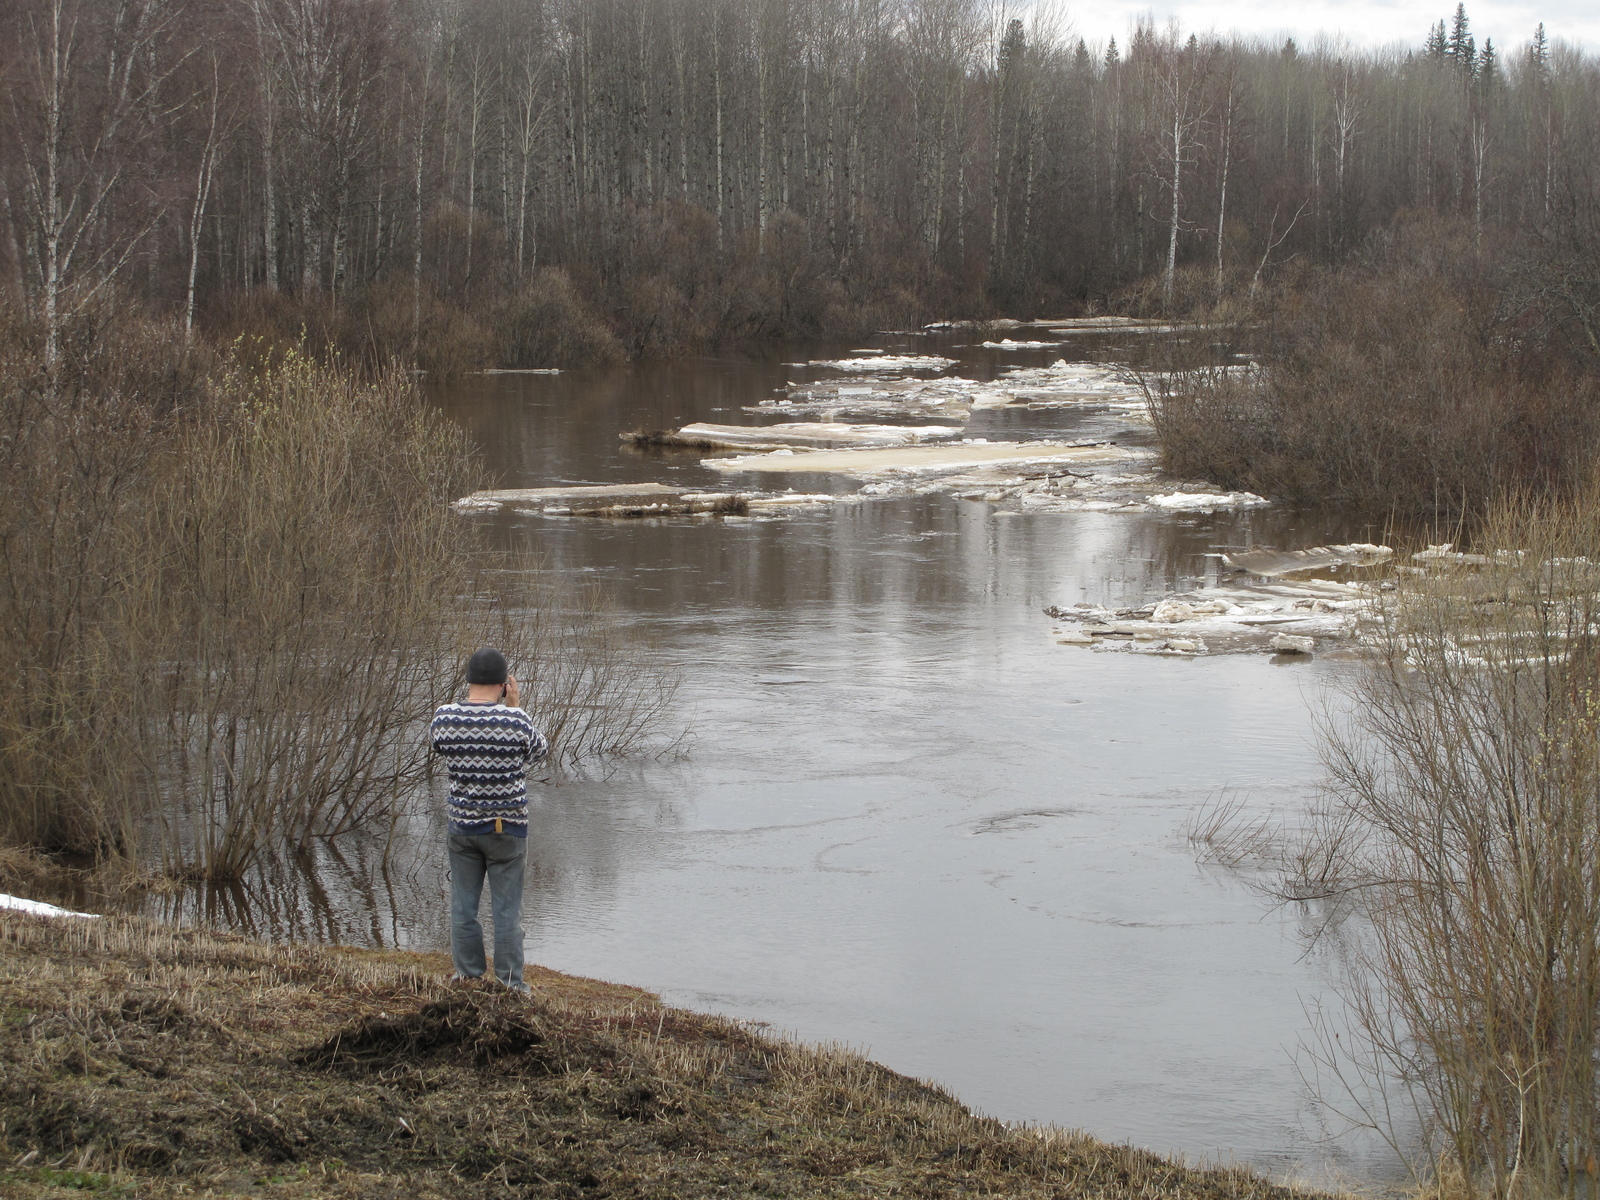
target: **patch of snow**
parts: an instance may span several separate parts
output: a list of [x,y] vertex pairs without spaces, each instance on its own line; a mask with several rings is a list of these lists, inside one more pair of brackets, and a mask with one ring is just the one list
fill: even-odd
[[0,909],[8,909],[46,917],[70,917],[93,918],[99,915],[72,911],[51,904],[0,893]]

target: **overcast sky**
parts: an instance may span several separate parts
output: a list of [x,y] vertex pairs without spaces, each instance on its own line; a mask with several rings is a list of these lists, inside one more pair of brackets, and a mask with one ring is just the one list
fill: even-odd
[[[1307,43],[1319,33],[1337,35],[1358,46],[1369,47],[1399,42],[1420,46],[1432,24],[1453,14],[1456,0],[1325,0],[1319,4],[1290,0],[1136,0],[1069,0],[1067,11],[1077,34],[1102,43],[1112,35],[1123,45],[1130,22],[1139,14],[1152,12],[1160,23],[1176,16],[1184,30],[1282,37],[1286,35]],[[1496,0],[1490,2],[1467,0],[1467,14],[1478,45],[1491,36],[1497,48],[1512,49],[1526,43],[1541,20],[1551,38],[1563,38],[1592,51],[1600,49],[1600,3],[1595,0]]]

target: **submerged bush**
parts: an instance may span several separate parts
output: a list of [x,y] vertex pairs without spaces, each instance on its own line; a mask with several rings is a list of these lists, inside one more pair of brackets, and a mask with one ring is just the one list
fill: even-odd
[[1226,332],[1234,343],[1260,346],[1255,369],[1216,367],[1155,376],[1150,386],[1152,412],[1168,471],[1294,502],[1349,504],[1374,513],[1445,519],[1478,515],[1511,488],[1561,495],[1584,482],[1600,445],[1600,380],[1594,365],[1520,300],[1515,262],[1480,251],[1469,236],[1401,228],[1371,245],[1364,261],[1345,269],[1312,273],[1266,306],[1265,328]]
[[1328,723],[1323,740],[1333,782],[1332,802],[1304,843],[1322,849],[1321,894],[1351,900],[1364,921],[1347,927],[1346,992],[1354,1037],[1325,1037],[1316,1066],[1322,1079],[1343,1083],[1369,1123],[1392,1137],[1420,1173],[1500,1197],[1582,1194],[1600,1148],[1600,556],[1600,488],[1590,486],[1571,501],[1516,501],[1496,505],[1478,539],[1482,557],[1404,577],[1374,634],[1376,654],[1351,677],[1347,710]]
[[622,359],[622,347],[610,330],[585,306],[565,272],[555,268],[542,269],[522,287],[508,294],[496,308],[491,321],[498,348],[496,365],[513,368],[538,368],[612,364]]
[[617,635],[598,599],[565,597],[532,568],[489,560],[449,503],[481,482],[465,434],[420,402],[405,373],[393,368],[364,381],[293,350],[264,356],[242,347],[214,359],[190,350],[176,331],[117,322],[88,334],[60,372],[46,373],[26,328],[12,323],[0,348],[0,540],[0,843],[97,858],[154,856],[168,872],[235,879],[262,850],[357,829],[387,829],[421,794],[427,744],[421,728],[433,705],[454,692],[466,653],[491,638],[526,668],[530,698],[563,755],[626,750],[660,712],[667,695]]

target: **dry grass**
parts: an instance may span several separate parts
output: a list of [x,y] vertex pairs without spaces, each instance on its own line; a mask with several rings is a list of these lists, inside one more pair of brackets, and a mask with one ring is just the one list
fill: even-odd
[[1222,794],[1207,800],[1194,811],[1182,830],[1199,862],[1230,868],[1265,865],[1280,858],[1284,837],[1281,821],[1274,816],[1250,813],[1248,800],[1241,796]]
[[444,956],[280,946],[123,918],[51,921],[0,911],[0,1196],[19,1200],[92,1191],[152,1198],[186,1195],[368,1198],[814,1196],[1184,1197],[1194,1200],[1285,1200],[1294,1194],[1239,1169],[1196,1169],[1072,1132],[1015,1128],[973,1115],[943,1092],[843,1051],[774,1040],[730,1021],[670,1008],[637,990],[530,969],[531,1000],[494,988],[444,986]]

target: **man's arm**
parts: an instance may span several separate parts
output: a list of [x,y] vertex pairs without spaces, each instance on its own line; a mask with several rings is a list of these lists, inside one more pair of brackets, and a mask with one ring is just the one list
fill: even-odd
[[535,727],[531,728],[526,761],[530,766],[544,760],[548,753],[548,742],[542,732]]
[[[530,766],[544,760],[548,753],[548,741],[532,722],[529,718],[529,740],[525,750],[525,764]],[[514,675],[508,674],[504,700],[507,705],[520,709],[520,689]]]

